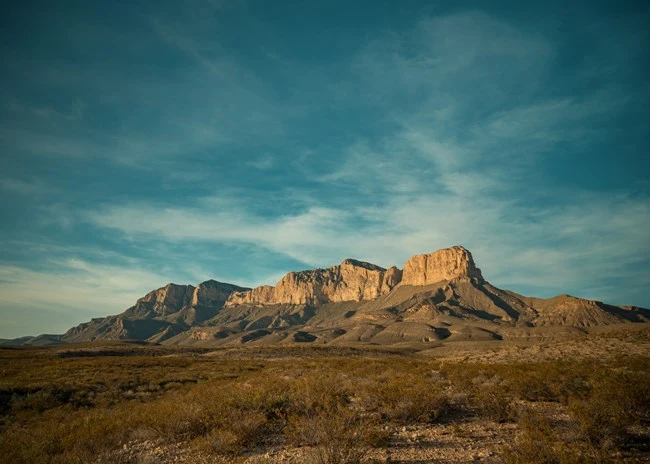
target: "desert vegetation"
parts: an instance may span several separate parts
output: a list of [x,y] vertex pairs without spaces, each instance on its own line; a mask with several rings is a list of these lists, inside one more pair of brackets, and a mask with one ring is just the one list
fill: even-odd
[[[481,462],[527,463],[642,462],[648,459],[648,426],[650,422],[650,363],[646,356],[621,356],[606,360],[577,360],[489,364],[453,362],[420,356],[410,351],[365,348],[287,347],[210,351],[118,344],[101,348],[4,349],[0,351],[0,461],[6,463],[134,463],[157,462],[309,462],[322,464],[376,462],[467,462],[468,455],[446,458],[438,440],[425,434],[436,427],[449,437],[476,440]],[[404,457],[407,447],[426,447],[430,461]],[[497,431],[489,446],[481,442],[475,427]]]

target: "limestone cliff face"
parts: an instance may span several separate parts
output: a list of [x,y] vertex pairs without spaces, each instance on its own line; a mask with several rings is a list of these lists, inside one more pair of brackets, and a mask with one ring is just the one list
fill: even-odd
[[179,285],[170,283],[163,287],[156,290],[152,291],[137,301],[135,307],[138,312],[144,312],[151,311],[158,315],[167,315],[179,311],[181,308],[190,304],[196,287],[189,285]]
[[275,287],[267,286],[258,287],[248,292],[233,293],[225,304],[226,308],[242,304],[268,305],[273,304],[287,304],[316,306],[328,303],[348,301],[372,300],[385,293],[389,292],[399,281],[401,273],[396,267],[387,270],[375,265],[351,259],[346,259],[339,265],[328,268],[288,273],[277,283]]
[[191,285],[179,285],[171,283],[159,289],[152,291],[138,300],[134,306],[127,311],[129,316],[150,317],[165,316],[179,312],[184,308],[193,307],[210,307],[214,309],[221,308],[234,291],[246,291],[246,288],[213,280],[209,280],[199,284],[195,287]]
[[400,283],[403,277],[403,271],[399,269],[394,265],[385,272],[380,293],[383,294],[389,293],[395,286]]
[[483,281],[480,269],[475,266],[471,253],[460,245],[448,248],[439,250],[434,253],[414,256],[405,263],[401,284],[402,285],[422,286],[453,279],[457,277],[466,277],[473,278]]
[[225,307],[229,307],[244,304],[273,304],[274,298],[274,286],[264,285],[252,289],[248,291],[240,292],[233,292],[226,302]]
[[250,289],[209,279],[195,286],[170,284],[150,292],[121,314],[102,318],[96,318],[72,328],[61,337],[68,342],[76,342],[100,339],[125,339],[129,338],[159,342],[174,335],[190,326],[200,323],[217,315],[232,292],[243,292]]
[[218,307],[223,306],[229,297],[234,292],[240,292],[249,290],[249,289],[226,283],[222,283],[214,280],[209,280],[201,283],[194,289],[191,302],[191,306],[213,306]]
[[455,246],[450,248],[439,250],[434,253],[414,256],[406,262],[403,271],[394,266],[387,270],[372,264],[350,259],[345,260],[339,265],[330,268],[288,273],[274,286],[262,286],[246,292],[236,292],[231,295],[226,303],[225,308],[243,304],[265,305],[286,304],[315,306],[335,302],[371,300],[388,293],[399,284],[404,285],[423,286],[460,277],[473,278],[483,282],[480,270],[475,266],[471,253],[461,246]]

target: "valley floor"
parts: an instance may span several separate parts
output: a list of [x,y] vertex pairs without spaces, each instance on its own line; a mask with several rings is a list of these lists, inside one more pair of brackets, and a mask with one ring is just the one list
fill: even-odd
[[335,347],[298,345],[277,347],[189,348],[127,343],[65,345],[49,348],[0,349],[0,462],[7,463],[339,463],[517,463],[650,462],[650,325],[627,324],[593,331],[578,338],[482,342],[453,342],[423,349],[417,346],[387,347],[365,346]]

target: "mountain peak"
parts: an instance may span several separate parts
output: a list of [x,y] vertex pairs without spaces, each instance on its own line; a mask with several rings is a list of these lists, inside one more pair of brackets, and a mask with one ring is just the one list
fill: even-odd
[[371,263],[357,260],[352,258],[346,258],[339,266],[348,265],[363,268],[368,270],[381,271],[386,271],[386,269]]
[[441,249],[429,254],[417,255],[410,258],[405,264],[403,273],[402,284],[407,285],[420,286],[433,284],[438,282],[451,280],[457,277],[463,277],[474,278],[483,282],[483,278],[480,269],[476,267],[472,255],[467,249],[462,246],[452,246],[452,247]]
[[245,292],[234,292],[226,302],[227,307],[244,304],[263,305],[284,304],[316,306],[334,302],[372,300],[389,292],[401,282],[406,285],[421,286],[448,280],[463,276],[483,281],[480,270],[475,266],[471,253],[462,246],[454,246],[428,254],[415,256],[407,261],[403,272],[394,266],[387,270],[374,264],[350,258],[344,260],[341,264],[324,269],[316,269],[287,273],[274,287],[264,286]]

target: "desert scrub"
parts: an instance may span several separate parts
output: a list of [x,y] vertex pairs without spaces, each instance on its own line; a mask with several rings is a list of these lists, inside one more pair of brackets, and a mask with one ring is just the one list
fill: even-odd
[[317,410],[303,415],[290,416],[289,420],[288,435],[293,444],[311,446],[309,454],[311,461],[316,464],[355,464],[360,462],[372,448],[384,445],[389,437],[388,432],[380,427],[379,423],[372,418],[361,415],[342,405],[330,408]]
[[471,398],[471,404],[478,413],[483,417],[489,420],[500,423],[507,422],[516,421],[518,417],[519,412],[514,403],[513,398],[497,386],[491,386],[477,391]]
[[499,455],[504,464],[599,464],[607,461],[597,450],[582,441],[575,441],[568,443],[557,433],[546,419],[530,411],[523,412],[518,421],[520,432],[512,443],[504,446]]
[[67,407],[47,411],[36,417],[22,416],[3,431],[0,440],[0,458],[2,462],[19,464],[26,463],[42,464],[85,463],[90,462],[106,451],[117,447],[126,440],[134,425],[129,413],[123,410],[110,410],[98,409],[90,411],[74,411]]
[[315,464],[352,464],[360,462],[370,449],[385,444],[389,435],[376,418],[356,406],[352,400],[352,393],[347,387],[346,377],[325,373],[322,377],[303,380],[294,384],[293,401],[289,410],[288,421],[285,433],[290,442],[298,446],[310,446],[309,459]]
[[212,455],[233,457],[257,447],[264,445],[266,439],[281,432],[286,424],[287,410],[291,400],[286,390],[287,386],[262,380],[254,385],[247,382],[230,382],[224,385],[210,384],[198,386],[191,394],[193,400],[200,404],[202,423],[206,429],[193,442],[194,446],[202,451]]
[[543,401],[560,402],[566,404],[571,397],[585,393],[588,389],[588,380],[594,373],[594,362],[580,362],[568,363],[567,362],[550,362],[495,364],[488,365],[482,364],[449,364],[444,367],[445,375],[451,379],[456,387],[467,392],[476,392],[482,385],[493,386],[498,385],[503,392],[513,398],[532,402]]
[[637,372],[626,370],[610,370],[601,372],[600,376],[591,380],[589,393],[572,399],[568,406],[570,412],[578,422],[578,427],[585,440],[602,449],[615,449],[624,444],[628,435],[628,430],[631,425],[647,422],[650,417],[650,374],[646,372]]
[[377,414],[381,419],[401,423],[416,423],[421,422],[426,423],[439,420],[449,412],[452,404],[449,398],[449,394],[443,390],[441,384],[417,374],[387,371],[366,384],[359,394],[363,408]]
[[220,423],[201,436],[197,437],[193,442],[193,446],[199,450],[207,454],[223,457],[231,457],[236,456],[260,444],[260,439],[267,433],[268,419],[263,415],[257,412],[248,411],[236,413],[233,411],[229,421]]
[[[49,351],[0,353],[4,377],[0,378],[0,463],[91,463],[99,456],[113,456],[127,443],[148,440],[179,444],[212,456],[214,462],[242,462],[273,447],[305,446],[313,463],[355,462],[363,458],[373,447],[383,446],[395,426],[457,420],[453,408],[469,408],[464,417],[479,421],[482,414],[497,421],[517,419],[510,411],[511,406],[551,400],[559,411],[567,404],[574,435],[565,437],[521,423],[521,441],[510,452],[511,462],[537,462],[529,456],[548,456],[549,462],[572,462],[567,447],[585,451],[581,456],[615,456],[624,449],[629,424],[647,423],[650,379],[648,359],[626,357],[611,363],[592,361],[575,363],[572,367],[565,363],[519,363],[492,365],[445,363],[420,358],[354,350],[287,348],[224,351],[218,356],[199,357],[186,353],[183,358],[131,355],[127,356],[58,358]],[[599,454],[587,454],[591,446]]]

